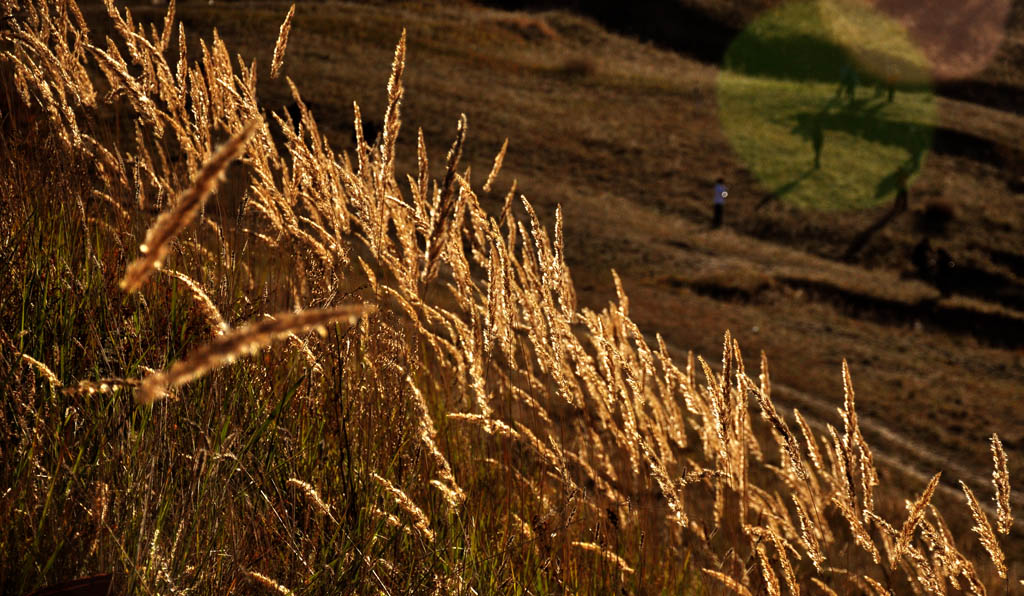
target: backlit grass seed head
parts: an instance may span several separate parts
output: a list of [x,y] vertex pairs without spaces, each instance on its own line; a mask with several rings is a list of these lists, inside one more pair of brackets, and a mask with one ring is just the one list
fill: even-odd
[[257,130],[258,122],[252,121],[220,148],[204,166],[196,176],[191,187],[179,196],[174,206],[160,215],[147,232],[145,240],[139,247],[142,256],[131,263],[120,283],[121,288],[129,292],[137,290],[155,269],[159,269],[166,257],[170,244],[177,236],[196,216],[209,196],[216,188],[218,180],[233,160],[242,154],[246,143]]
[[702,569],[704,573],[717,580],[736,594],[743,596],[753,596],[749,589],[739,582],[731,577],[720,572],[706,568]]
[[347,321],[351,324],[359,317],[374,310],[373,306],[360,304],[342,306],[333,308],[278,314],[274,318],[247,325],[220,336],[190,353],[185,359],[174,363],[168,369],[150,374],[143,378],[136,392],[136,402],[143,404],[149,404],[164,396],[168,389],[179,386],[201,377],[213,370],[232,362],[241,356],[250,354],[268,345],[275,340],[285,338],[292,334],[320,328],[333,322]]
[[316,490],[309,483],[296,478],[291,478],[287,480],[286,484],[294,487],[301,491],[313,506],[319,511],[329,518],[332,522],[336,521],[331,512],[329,507],[321,498]]
[[77,385],[65,387],[60,391],[65,395],[92,395],[97,393],[104,394],[109,394],[114,393],[126,388],[132,388],[137,387],[139,383],[139,379],[107,378],[104,378],[93,381],[87,380],[80,381]]
[[162,269],[161,272],[181,282],[189,292],[208,324],[216,335],[222,335],[228,331],[229,327],[224,320],[222,315],[209,296],[197,282],[183,273],[171,270]]
[[990,440],[994,467],[992,475],[995,489],[995,498],[997,509],[997,530],[1004,535],[1009,533],[1012,527],[1013,519],[1010,504],[1010,485],[1007,458],[1001,442],[997,434],[993,434]]
[[278,39],[275,45],[271,67],[271,78],[276,79],[279,75],[282,64],[283,66],[284,55],[287,45],[292,21],[295,11],[295,4],[292,5],[285,19],[280,28]]
[[375,506],[371,506],[370,511],[372,515],[381,519],[389,526],[401,530],[407,534],[412,536],[412,530],[399,519],[396,515],[382,511],[382,510]]
[[450,486],[438,479],[433,479],[428,483],[437,489],[442,495],[449,507],[455,508],[462,504],[465,500],[466,496],[458,486],[454,484]]
[[265,588],[270,591],[285,596],[294,596],[294,592],[288,588],[265,575],[255,571],[246,571],[246,575],[251,579]]
[[830,596],[839,596],[835,591],[826,584],[817,578],[811,578],[811,581],[821,590],[823,595]]
[[46,379],[52,388],[57,389],[61,388],[62,384],[58,377],[52,371],[48,366],[26,354],[22,354],[22,359],[30,365]]
[[781,596],[780,587],[778,580],[771,563],[767,555],[763,544],[757,544],[756,551],[761,567],[766,589],[770,596]]
[[616,566],[621,572],[629,574],[634,573],[634,569],[628,565],[623,558],[598,544],[587,542],[583,542],[573,541],[572,545],[585,551],[594,553],[598,555],[602,558]]
[[[794,572],[789,556],[789,552],[798,553],[777,531],[770,527],[764,528],[747,526],[743,528],[758,540],[768,539],[775,548],[777,558],[783,573],[783,577],[790,591],[793,596],[799,596],[800,592],[799,585]],[[799,560],[800,555],[796,554]]]
[[508,138],[506,138],[499,152],[495,157],[492,168],[483,187],[484,192],[491,192],[492,185],[501,169],[508,146]]
[[433,542],[434,538],[434,533],[430,527],[430,520],[420,507],[418,507],[406,493],[378,474],[373,473],[372,476],[392,497],[398,505],[413,521],[413,527],[429,542]]
[[822,569],[822,565],[826,558],[822,550],[821,544],[818,537],[819,530],[815,524],[808,516],[806,510],[795,493],[790,495],[796,509],[800,526],[800,540],[816,570],[820,573]]
[[967,499],[968,505],[975,523],[972,529],[979,537],[980,542],[988,552],[996,569],[998,575],[1002,578],[1006,578],[1007,569],[1005,563],[1005,556],[993,531],[986,514],[970,489],[964,482],[959,482]]
[[864,575],[863,578],[866,583],[870,585],[876,595],[877,596],[892,596],[892,593],[879,582],[870,576]]
[[892,566],[895,567],[896,563],[902,556],[904,552],[910,544],[917,526],[927,512],[927,507],[938,484],[941,474],[940,472],[933,477],[924,491],[919,498],[911,507],[907,518],[899,534],[893,556]]

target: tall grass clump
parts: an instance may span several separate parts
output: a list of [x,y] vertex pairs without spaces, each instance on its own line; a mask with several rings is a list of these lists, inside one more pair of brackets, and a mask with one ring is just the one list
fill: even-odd
[[[0,46],[3,175],[0,250],[0,382],[5,392],[0,432],[0,592],[13,595],[81,576],[111,573],[119,591],[143,593],[718,593],[798,593],[815,585],[833,593],[1007,590],[1010,582],[986,508],[965,484],[968,508],[985,551],[953,533],[932,498],[940,478],[904,496],[883,485],[857,419],[853,382],[845,365],[839,426],[780,413],[773,403],[768,361],[749,374],[738,344],[726,332],[719,366],[691,354],[678,363],[660,336],[648,337],[631,320],[629,300],[616,276],[617,298],[600,311],[578,307],[564,248],[560,211],[549,232],[526,199],[510,191],[499,214],[484,210],[460,156],[470,127],[464,115],[438,170],[419,133],[416,171],[401,175],[396,165],[406,47],[403,35],[395,53],[380,144],[369,145],[360,135],[362,116],[355,107],[357,144],[352,154],[332,150],[303,101],[297,83],[285,78],[300,116],[268,112],[258,103],[256,63],[232,55],[218,34],[194,43],[176,19],[173,0],[162,23],[141,23],[107,0],[107,16],[116,34],[97,46],[74,0],[9,1]],[[1013,527],[1005,453],[994,438],[996,530],[1006,535]],[[300,35],[301,9],[282,24],[271,75],[281,71],[286,37]],[[504,147],[486,184],[495,183]]]

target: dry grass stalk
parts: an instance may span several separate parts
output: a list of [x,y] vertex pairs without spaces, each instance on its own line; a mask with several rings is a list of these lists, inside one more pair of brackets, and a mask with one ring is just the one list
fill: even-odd
[[468,125],[466,117],[463,113],[458,120],[457,136],[447,155],[446,174],[440,187],[436,192],[430,215],[430,231],[427,236],[424,267],[420,275],[420,286],[425,287],[437,276],[441,257],[449,236],[453,221],[463,205],[461,191],[455,188],[456,176],[466,137]]
[[295,4],[292,5],[285,19],[280,28],[278,37],[275,46],[271,66],[271,78],[274,79],[278,78],[282,66],[287,45],[292,21],[295,11]]
[[406,381],[412,392],[413,398],[413,403],[419,411],[420,417],[420,438],[430,454],[438,466],[441,480],[431,480],[431,484],[441,492],[450,507],[458,507],[465,499],[465,495],[455,479],[448,462],[437,446],[436,441],[436,429],[425,400],[421,392],[411,378],[407,376]]
[[102,528],[106,522],[110,499],[110,493],[109,484],[102,482],[97,482],[97,491],[94,497],[92,505],[89,511],[89,515],[94,521],[97,531],[89,547],[88,554],[90,556],[94,553],[99,543]]
[[406,31],[403,27],[399,42],[396,47],[392,65],[392,72],[387,85],[388,99],[388,104],[385,111],[384,124],[382,133],[383,146],[380,150],[381,155],[388,167],[392,167],[394,162],[394,152],[400,125],[400,108],[404,90],[402,79],[404,73],[406,49]]
[[992,476],[995,489],[995,498],[997,509],[997,530],[1004,535],[1008,534],[1012,527],[1013,519],[1010,504],[1010,485],[1007,458],[1001,442],[997,434],[993,434],[990,440],[994,466]]
[[411,536],[412,535],[412,531],[407,525],[402,523],[401,519],[395,515],[384,511],[375,506],[371,506],[370,511],[372,515],[381,519],[389,526],[398,529]]
[[978,534],[980,541],[989,554],[1000,578],[1006,578],[1007,569],[1005,563],[1005,556],[993,531],[986,514],[970,489],[964,482],[960,481],[962,489],[966,496],[969,508],[975,521],[972,530]]
[[330,510],[330,508],[321,498],[316,490],[309,483],[296,478],[289,478],[285,483],[299,489],[314,506],[318,510],[330,519],[331,521],[337,523]]
[[810,519],[807,514],[806,510],[795,493],[791,497],[798,515],[800,527],[800,541],[803,545],[810,559],[816,570],[820,573],[822,570],[822,564],[826,559],[824,554],[818,537],[819,529]]
[[[919,550],[913,546],[909,546],[905,551],[907,558],[911,561],[916,572],[916,579],[929,593],[944,595],[945,593],[944,579],[938,575],[936,569],[928,558]],[[941,565],[941,562],[935,565]]]
[[798,409],[794,408],[793,414],[797,424],[800,428],[806,444],[809,458],[815,469],[819,472],[823,472],[823,463],[816,439],[809,426],[801,414]]
[[863,578],[866,583],[874,590],[877,596],[892,596],[892,593],[880,583],[876,580],[869,576],[865,575],[864,574]]
[[827,596],[839,596],[837,593],[821,580],[817,578],[811,578],[811,581]]
[[140,247],[140,252],[144,255],[130,264],[120,284],[123,289],[130,292],[137,290],[153,271],[161,267],[171,242],[194,218],[210,194],[216,187],[218,179],[234,159],[241,155],[246,143],[258,128],[258,122],[252,121],[220,148],[214,156],[207,162],[196,176],[190,188],[180,195],[175,205],[169,210],[161,214],[147,232],[145,241]]
[[870,554],[875,564],[879,563],[880,555],[870,535],[865,529],[860,515],[852,507],[851,503],[845,498],[835,495],[832,501],[837,507],[842,515],[848,522],[856,544],[860,545],[864,550]]
[[756,545],[756,551],[762,570],[762,574],[765,581],[766,587],[769,596],[781,596],[781,589],[778,580],[771,563],[768,558],[763,544]]
[[52,370],[43,363],[26,354],[21,354],[22,359],[40,373],[48,382],[53,389],[58,389],[62,387],[62,384],[58,377],[52,371]]
[[914,532],[918,524],[924,517],[933,494],[941,477],[941,473],[937,473],[933,477],[919,498],[910,508],[908,516],[899,533],[892,558],[891,565],[894,569],[896,563],[903,555],[913,538]]
[[[778,532],[770,527],[766,528],[754,527],[748,526],[744,529],[760,539],[766,538],[770,540],[775,548],[780,565],[783,572],[783,577],[790,591],[793,596],[799,596],[800,592],[799,585],[792,566],[789,556],[788,551],[797,552]],[[798,561],[800,557],[798,553],[797,557]]]
[[360,316],[372,311],[373,307],[366,305],[348,305],[320,310],[308,310],[297,313],[282,313],[270,319],[247,325],[220,336],[190,353],[185,359],[177,362],[164,371],[157,372],[144,377],[136,391],[136,402],[144,404],[149,404],[164,396],[168,389],[182,385],[200,377],[215,369],[232,362],[240,356],[253,353],[277,339],[285,338],[290,334],[322,327],[330,323],[343,320],[352,322]]
[[206,320],[216,335],[223,335],[229,330],[229,326],[224,320],[219,310],[208,295],[197,282],[186,275],[177,271],[161,269],[161,272],[182,282],[189,291]]
[[491,192],[492,185],[501,169],[508,146],[508,138],[506,138],[499,152],[495,157],[492,168],[482,188],[484,192]]
[[[849,460],[849,472],[853,473],[853,463],[856,461],[859,472],[863,505],[861,509],[862,519],[867,520],[866,513],[874,510],[873,490],[879,483],[871,451],[861,432],[855,408],[855,394],[848,364],[844,357],[842,364],[842,372],[844,387],[844,408],[840,412],[844,425],[844,437],[848,443],[845,454]],[[851,504],[856,504],[856,499],[850,486],[850,494]],[[856,454],[852,451],[856,448]]]
[[[808,478],[808,473],[801,457],[799,443],[787,424],[778,413],[770,397],[751,381],[744,376],[749,389],[755,396],[758,403],[762,410],[763,417],[769,421],[780,439],[780,449],[786,456],[786,465],[794,471],[801,481],[807,482]],[[762,379],[767,379],[767,375],[763,375]]]
[[453,420],[460,420],[480,425],[486,434],[506,436],[517,440],[521,437],[518,432],[500,419],[490,418],[480,414],[464,413],[449,413],[446,417]]
[[430,528],[430,520],[422,510],[400,489],[384,478],[373,472],[372,476],[394,499],[401,509],[412,518],[414,528],[429,542],[433,542],[434,538],[434,533]]
[[85,380],[81,381],[76,385],[63,388],[61,392],[65,395],[90,395],[98,393],[104,394],[113,393],[122,389],[136,387],[139,383],[138,379],[112,378],[103,378],[93,381]]
[[634,569],[628,565],[623,558],[598,544],[587,542],[574,541],[570,544],[585,551],[595,553],[607,561],[615,565],[621,572],[630,574],[634,573]]
[[722,573],[706,568],[701,570],[706,574],[717,580],[735,593],[741,596],[753,596],[747,587],[731,577]]
[[687,527],[689,521],[685,511],[682,498],[676,484],[671,481],[668,472],[655,456],[645,442],[641,440],[640,444],[642,452],[651,470],[651,473],[665,497],[669,508],[672,514],[672,519],[683,528]]
[[458,485],[454,484],[453,479],[451,485],[437,479],[432,479],[428,483],[437,489],[442,495],[449,507],[456,508],[467,498],[465,494]]
[[246,571],[246,575],[262,586],[271,591],[282,595],[283,596],[294,596],[294,592],[283,585],[263,574],[255,571]]

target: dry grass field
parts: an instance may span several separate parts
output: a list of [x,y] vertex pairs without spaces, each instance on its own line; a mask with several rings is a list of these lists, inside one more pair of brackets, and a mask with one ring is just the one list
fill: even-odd
[[[1007,153],[1024,133],[1024,116],[940,96],[935,99],[939,122],[935,143],[913,183],[911,209],[877,233],[851,263],[842,258],[852,240],[888,211],[888,202],[872,209],[807,209],[776,200],[736,154],[718,118],[716,67],[606,33],[595,22],[564,12],[518,13],[419,6],[315,5],[298,9],[295,31],[312,22],[290,45],[289,77],[315,83],[303,91],[336,147],[350,146],[349,102],[356,100],[367,115],[382,113],[391,39],[407,26],[410,43],[406,121],[423,128],[428,145],[442,145],[455,130],[450,114],[466,113],[472,130],[464,153],[481,179],[506,136],[511,146],[494,194],[481,199],[496,210],[513,179],[550,224],[555,205],[564,210],[568,259],[584,304],[600,308],[614,292],[609,270],[615,268],[629,292],[643,291],[642,329],[663,334],[671,345],[705,354],[716,352],[722,330],[729,328],[752,349],[778,356],[778,382],[835,404],[834,374],[843,356],[849,359],[863,386],[863,412],[949,461],[975,457],[971,465],[983,465],[985,437],[996,431],[1014,446],[1024,447],[1024,415],[1015,412],[1024,378],[1024,282],[1020,238],[1024,226],[1012,164],[972,157],[952,133],[970,134]],[[949,251],[961,266],[963,280],[949,299],[917,277],[910,253],[928,228],[932,211],[941,219],[932,243]],[[708,231],[710,182],[720,174],[731,183],[727,231]],[[186,23],[247,39],[218,7],[195,6]],[[263,95],[270,105],[287,105],[286,88],[269,83]],[[410,134],[399,157],[406,172],[414,170],[414,138]],[[278,10],[265,16],[266,34],[274,34]],[[250,54],[269,62],[268,49],[252,46]]]
[[[820,74],[786,77],[793,60],[723,68],[744,46],[696,49],[609,32],[598,9],[508,11],[464,2],[317,2],[192,3],[109,7],[89,2],[5,0],[0,30],[0,255],[0,385],[7,395],[0,426],[0,593],[19,594],[76,577],[109,573],[125,593],[770,593],[1014,593],[1024,588],[1022,527],[1011,519],[1023,500],[1008,485],[1024,474],[1024,308],[1023,115],[1002,99],[1023,89],[1024,22],[1016,5],[1006,5],[1005,37],[986,68],[926,85],[903,80],[890,103],[862,80],[861,103],[832,103],[830,45],[812,38],[796,48],[823,56]],[[791,24],[768,4],[680,2],[770,57]],[[821,169],[805,171],[814,158],[801,115],[814,111],[828,124]],[[711,184],[722,175],[730,188],[724,229],[709,229]],[[913,252],[924,237],[956,261],[949,272],[914,263]],[[895,174],[912,163],[907,209],[894,208]]]

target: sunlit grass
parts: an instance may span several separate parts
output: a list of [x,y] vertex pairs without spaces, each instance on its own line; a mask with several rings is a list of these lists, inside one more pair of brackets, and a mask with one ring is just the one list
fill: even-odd
[[[887,101],[886,90],[861,86],[853,103],[837,96],[837,84],[809,81],[801,82],[749,76],[722,70],[718,80],[719,111],[724,128],[739,156],[755,174],[767,191],[790,203],[816,209],[857,209],[870,207],[891,199],[897,190],[897,177],[902,170],[912,172],[920,169],[930,145],[932,127],[935,121],[934,98],[927,92],[896,92],[893,103]],[[820,123],[823,141],[819,168],[815,169],[812,130],[816,121]]]
[[[394,152],[403,108],[406,36],[395,50],[380,143],[358,139],[350,155],[328,150],[296,87],[301,123],[259,104],[252,72],[216,38],[192,61],[170,49],[174,14],[150,34],[111,9],[120,46],[142,74],[100,50],[75,55],[50,36],[80,27],[44,0],[47,11],[12,39],[13,76],[31,90],[27,107],[50,115],[39,142],[0,136],[1,167],[14,186],[0,188],[4,229],[0,248],[0,385],[7,390],[0,422],[0,519],[12,520],[0,529],[0,592],[16,594],[82,575],[113,572],[125,593],[341,593],[394,594],[703,593],[713,577],[761,591],[754,556],[766,581],[781,568],[791,588],[845,575],[877,578],[900,594],[937,564],[906,558],[902,574],[891,574],[877,556],[903,519],[904,486],[882,485],[857,421],[850,370],[843,366],[842,435],[792,415],[801,437],[773,406],[767,359],[762,353],[758,380],[726,331],[720,371],[691,355],[678,364],[659,335],[654,342],[630,317],[629,300],[617,275],[615,299],[598,311],[579,307],[568,265],[561,210],[550,234],[528,201],[508,202],[499,215],[484,209],[461,159],[468,124],[464,115],[447,154],[418,139],[418,176],[400,177]],[[237,166],[202,214],[165,235],[164,271],[128,294],[115,286],[158,217],[140,206],[154,191],[196,187],[194,170],[209,160],[213,138],[256,120],[258,126]],[[871,115],[855,133],[847,117],[818,109],[830,87],[740,77],[733,88],[747,145],[768,139],[797,153],[792,122],[812,107],[855,144],[907,146],[921,125],[878,130]],[[268,314],[296,309],[298,318],[341,304],[372,305],[358,322],[321,324],[320,333],[266,325]],[[99,55],[107,85],[122,92],[123,104],[63,101],[86,93]],[[168,395],[145,405],[146,378],[188,364]],[[947,534],[913,534],[906,543],[968,561]],[[104,130],[101,117],[120,108],[142,123],[132,136]],[[900,95],[901,108],[881,105],[876,112],[912,121],[928,110]],[[188,169],[163,158],[168,137],[187,150]],[[23,65],[41,52],[51,57],[41,75]],[[442,177],[433,179],[429,162],[445,156]],[[146,73],[155,73],[157,101],[147,93]],[[989,576],[962,565],[964,580]],[[1009,496],[997,503],[1008,518]],[[574,76],[593,74],[585,62]]]

